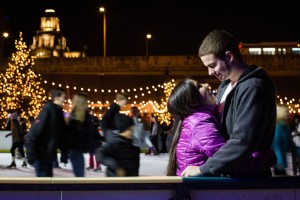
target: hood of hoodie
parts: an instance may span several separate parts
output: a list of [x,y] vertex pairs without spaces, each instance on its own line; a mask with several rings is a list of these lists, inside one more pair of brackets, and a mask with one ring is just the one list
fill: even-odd
[[274,83],[270,77],[263,68],[255,66],[256,65],[252,65],[248,67],[241,76],[238,81],[238,84],[241,83],[246,80],[253,77],[266,80],[271,85],[274,90],[276,90]]
[[[254,78],[266,80],[274,90],[276,93],[276,87],[273,81],[263,68],[255,66],[256,65],[250,65],[252,66],[248,66],[246,70],[243,72],[238,81],[236,86],[251,78],[256,77]],[[217,103],[219,103],[220,99],[222,96],[224,91],[227,86],[231,81],[230,79],[227,80],[222,82],[219,89],[222,88],[222,90],[221,94],[218,94],[217,97]]]

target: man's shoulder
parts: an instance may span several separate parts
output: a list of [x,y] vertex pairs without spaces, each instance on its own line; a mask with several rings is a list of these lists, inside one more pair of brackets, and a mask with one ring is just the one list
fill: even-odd
[[46,111],[57,110],[55,109],[59,108],[59,106],[55,104],[51,101],[49,101],[45,103],[42,108],[42,111]]
[[109,110],[108,108],[104,113],[104,117],[105,117],[112,114],[113,113],[119,112],[120,108],[120,107],[117,103],[113,103],[109,106]]
[[114,102],[114,104],[113,102],[110,106],[110,109],[108,110],[115,110],[120,109],[120,105],[118,105],[118,104]]

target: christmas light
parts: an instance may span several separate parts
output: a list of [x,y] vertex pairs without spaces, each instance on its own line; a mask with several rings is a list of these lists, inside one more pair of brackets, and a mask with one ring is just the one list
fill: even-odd
[[30,55],[30,49],[28,49],[24,41],[23,43],[22,33],[19,34],[19,40],[16,40],[15,43],[16,52],[13,53],[11,57],[11,61],[9,61],[8,66],[4,74],[0,74],[1,78],[0,83],[0,96],[2,97],[0,100],[0,106],[2,111],[0,114],[1,128],[4,129],[8,114],[19,110],[21,118],[27,119],[31,116],[35,118],[40,111],[43,104],[46,100],[45,90],[41,86],[42,80],[40,74],[36,74],[33,67],[35,57]]

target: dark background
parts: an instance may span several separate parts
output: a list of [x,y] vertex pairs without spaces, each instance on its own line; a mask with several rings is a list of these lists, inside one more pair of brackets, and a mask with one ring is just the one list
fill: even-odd
[[[106,15],[107,23],[107,56],[140,56],[145,55],[145,35],[152,32],[153,38],[149,43],[149,55],[189,55],[196,54],[201,41],[208,32],[214,29],[224,29],[232,33],[242,42],[247,43],[271,41],[300,41],[300,28],[299,24],[300,14],[300,0],[270,1],[257,0],[245,1],[230,1],[172,0],[50,0],[0,0],[0,21],[2,21],[1,31],[7,30],[11,34],[10,44],[18,37],[20,31],[23,31],[24,39],[29,46],[32,42],[32,38],[40,27],[40,19],[44,14],[44,10],[48,8],[55,9],[56,13],[60,20],[61,30],[67,39],[67,44],[71,51],[81,50],[87,45],[87,56],[98,56],[103,55],[103,17],[99,10],[99,6],[105,6],[107,11]],[[9,45],[6,49],[6,54],[14,45]]]
[[[8,40],[3,41],[3,56],[10,56],[14,50],[14,40],[18,38],[19,32],[23,32],[24,40],[29,46],[32,42],[32,38],[40,28],[40,19],[44,14],[45,9],[51,8],[55,10],[57,16],[60,20],[60,27],[67,40],[67,45],[71,51],[80,51],[87,45],[87,56],[103,56],[103,17],[99,10],[99,6],[105,6],[107,23],[107,56],[145,56],[145,34],[150,33],[154,36],[149,43],[149,55],[196,55],[200,44],[202,40],[208,32],[214,29],[224,29],[234,34],[241,42],[248,43],[274,41],[300,41],[300,28],[299,24],[300,14],[300,5],[299,0],[272,1],[255,0],[249,1],[214,1],[188,0],[182,1],[174,0],[65,0],[0,0],[0,32],[7,31],[11,34]],[[85,80],[80,82],[79,86],[92,88],[119,89],[124,83],[128,89],[137,86],[146,86],[164,82],[168,77],[160,76],[106,76],[102,79],[94,76],[46,75],[42,77],[49,81],[76,86],[79,85],[78,80]],[[299,77],[274,77],[280,96],[285,96],[299,98],[299,93],[298,89],[300,84]],[[215,89],[219,83],[214,77],[194,77],[201,82],[209,81]],[[105,97],[111,99],[110,95],[106,94]],[[45,88],[52,88],[49,84]],[[95,98],[100,99],[99,94]]]

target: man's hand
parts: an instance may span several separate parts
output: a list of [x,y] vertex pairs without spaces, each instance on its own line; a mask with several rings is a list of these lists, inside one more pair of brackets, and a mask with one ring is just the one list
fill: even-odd
[[190,166],[186,167],[186,169],[181,173],[181,177],[184,177],[197,176],[201,175],[201,172],[199,166]]
[[116,174],[118,177],[122,177],[126,175],[126,172],[123,168],[119,167],[116,169]]

